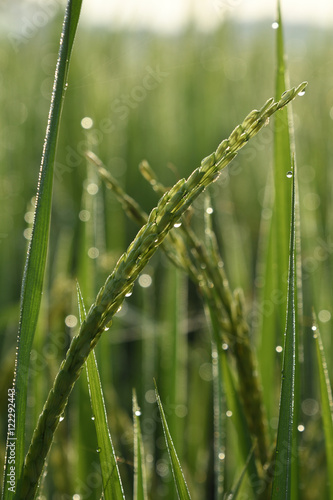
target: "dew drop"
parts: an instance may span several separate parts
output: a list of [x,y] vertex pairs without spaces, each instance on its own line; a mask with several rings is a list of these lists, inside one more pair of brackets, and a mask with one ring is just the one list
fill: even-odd
[[78,321],[77,317],[74,315],[68,315],[67,317],[66,315],[65,322],[66,326],[70,328],[74,328],[77,325]]
[[81,121],[81,127],[87,130],[92,128],[93,124],[93,122],[92,118],[88,117],[84,117]]
[[150,275],[148,274],[144,274],[140,275],[138,282],[141,287],[146,288],[150,287],[152,283],[152,279]]
[[282,346],[279,345],[275,347],[277,348],[275,349],[277,353],[281,353],[283,350]]
[[292,178],[292,172],[290,171],[288,171],[286,175],[288,179],[289,178]]
[[88,251],[87,254],[88,252],[88,257],[92,259],[97,259],[99,255],[99,249],[95,247],[91,247],[91,249],[90,247]]
[[32,235],[32,228],[27,228],[23,231],[23,235],[25,239],[30,240]]
[[97,184],[92,182],[88,184],[86,188],[87,192],[91,195],[94,195],[98,193],[99,188]]
[[272,28],[275,30],[279,28],[279,23],[275,21],[275,22],[272,23]]
[[62,422],[64,419],[65,418],[63,414],[59,417],[59,422]]
[[179,228],[181,225],[181,223],[179,222],[177,223],[175,223],[174,226],[175,228]]
[[315,325],[313,325],[311,329],[313,330],[311,331],[316,331],[317,330],[317,326]]
[[213,209],[212,207],[208,207],[206,210],[206,212],[208,215],[212,214],[214,210]]
[[99,446],[96,450],[97,453],[100,453],[101,452],[101,448]]
[[229,411],[226,411],[226,415],[227,417],[231,417],[233,414],[231,410],[227,410]]
[[34,217],[34,213],[32,212],[26,212],[24,216],[24,220],[28,223],[33,223]]
[[90,212],[87,210],[81,210],[79,213],[79,219],[83,222],[87,222],[90,218]]
[[305,90],[301,90],[298,94],[298,96],[302,97],[303,96],[305,95]]
[[318,317],[320,321],[325,323],[326,322],[330,321],[331,317],[331,315],[330,311],[326,310],[322,310],[318,313]]
[[95,421],[93,420],[95,420],[95,416],[93,415],[91,418],[91,420]]
[[305,428],[305,426],[301,424],[297,426],[297,428],[299,432],[304,432]]
[[130,297],[131,296],[133,292],[131,291],[130,291],[124,295],[126,296],[124,297]]
[[226,349],[227,351],[229,347],[227,343],[223,343],[222,345],[222,349],[226,351]]
[[141,416],[141,411],[140,410],[136,410],[135,413],[136,416]]
[[225,453],[221,452],[218,456],[219,460],[221,460],[221,461],[225,459]]

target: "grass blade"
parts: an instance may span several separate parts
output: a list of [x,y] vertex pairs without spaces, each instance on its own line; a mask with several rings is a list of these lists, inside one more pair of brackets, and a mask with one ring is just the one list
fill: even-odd
[[296,181],[295,183],[296,172],[294,167],[293,172],[292,195],[292,212],[290,238],[288,292],[287,315],[284,348],[279,418],[273,485],[272,500],[286,500],[291,498],[292,484],[292,466],[295,436],[294,431],[295,386],[297,362],[296,349],[296,307],[295,286],[296,280],[295,257],[296,252],[295,243],[295,201]]
[[179,499],[182,500],[190,500],[190,495],[176,451],[169,430],[163,408],[157,388],[155,383],[156,398],[160,413],[163,429],[165,439],[170,459],[175,484]]
[[220,365],[220,369],[223,377],[223,383],[225,387],[225,392],[228,411],[232,412],[231,418],[235,426],[235,427],[239,441],[239,445],[244,465],[249,460],[247,467],[252,488],[256,497],[257,495],[256,487],[261,484],[254,456],[251,452],[251,449],[253,452],[253,444],[244,412],[238,394],[229,365],[226,351],[220,349],[218,361]]
[[[276,254],[277,270],[276,268],[277,284],[277,288],[282,292],[281,296],[285,298],[285,277],[287,276],[289,259],[288,253],[289,249],[290,207],[290,197],[289,184],[286,178],[286,174],[290,170],[292,162],[291,140],[288,116],[290,112],[290,108],[284,108],[275,117],[274,144],[274,177],[275,195],[274,216],[273,225],[275,233],[275,242],[274,249],[277,250]],[[277,52],[276,95],[281,95],[288,87],[288,75],[285,60],[282,19],[281,15],[280,2],[278,3]],[[281,299],[279,303],[279,313],[278,320],[283,329],[285,323],[286,301]]]
[[[107,420],[107,416],[97,363],[94,351],[92,351],[88,357],[86,363],[86,367],[89,392],[92,410],[94,417],[94,422],[96,430],[98,446],[98,450],[101,468],[103,485],[104,498],[107,500],[123,500],[125,499],[115,453],[112,442]],[[79,286],[78,287],[78,294],[80,314],[80,320],[83,321],[86,316],[84,304]]]
[[133,409],[134,431],[134,492],[133,496],[134,500],[148,500],[147,492],[146,475],[145,460],[142,437],[140,425],[140,418],[141,412],[137,402],[136,392],[133,389]]
[[319,329],[316,324],[316,319],[314,317],[313,328],[316,345],[317,360],[319,371],[319,377],[321,401],[321,409],[324,428],[327,465],[327,474],[329,482],[329,499],[333,500],[333,403],[332,390],[329,377],[324,349]]
[[[17,353],[15,374],[16,412],[16,476],[18,480],[17,489],[17,495],[20,489],[20,476],[24,461],[25,425],[28,373],[31,348],[38,317],[42,293],[47,253],[51,207],[53,179],[53,170],[57,140],[64,95],[66,87],[70,58],[74,39],[79,18],[82,0],[68,2],[64,20],[51,102],[39,176],[32,234],[26,260],[21,292],[21,303]],[[9,489],[7,473],[5,471],[3,490],[3,498],[6,500],[14,497],[13,489]]]
[[238,495],[246,472],[248,468],[250,462],[253,456],[254,451],[255,447],[255,444],[254,444],[248,456],[240,475],[238,479],[233,487],[231,492],[227,495],[225,500],[236,500]]
[[[259,351],[264,397],[269,419],[274,416],[274,409],[276,405],[275,392],[271,390],[274,385],[274,371],[271,367],[276,365],[276,355],[275,346],[282,344],[281,333],[285,326],[286,300],[285,287],[286,277],[288,277],[290,216],[290,198],[289,183],[286,175],[291,167],[293,136],[290,126],[289,109],[285,108],[275,115],[274,132],[274,159],[273,178],[268,177],[267,186],[268,193],[267,208],[272,209],[272,216],[269,222],[264,220],[262,225],[267,232],[268,239],[264,266],[264,286],[260,298],[261,304],[266,306],[260,315],[261,343]],[[276,81],[275,85],[276,95],[281,95],[287,87],[289,78],[285,59],[282,16],[279,2],[278,1],[277,14],[276,44],[277,58]],[[274,203],[271,207],[272,189],[274,193]],[[267,332],[272,332],[268,336]]]

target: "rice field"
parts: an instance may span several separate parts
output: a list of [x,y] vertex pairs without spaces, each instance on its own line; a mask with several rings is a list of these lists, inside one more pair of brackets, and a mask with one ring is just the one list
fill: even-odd
[[[332,216],[331,138],[333,125],[332,33],[309,26],[282,26],[272,30],[272,20],[253,25],[233,23],[230,19],[213,31],[204,32],[191,24],[181,34],[158,35],[149,31],[110,31],[78,23],[61,115],[61,99],[57,100],[50,133],[55,132],[44,155],[46,168],[52,159],[57,120],[60,119],[53,175],[43,180],[34,217],[39,169],[57,59],[63,12],[50,19],[49,25],[31,32],[28,38],[9,27],[0,39],[0,355],[1,355],[1,465],[4,465],[10,408],[15,415],[15,435],[20,442],[11,456],[10,440],[7,440],[7,466],[2,498],[80,499],[118,498],[298,499],[332,498],[332,379],[333,344],[331,340],[332,288]],[[66,82],[74,26],[69,24],[68,46],[64,43],[63,69],[59,68]],[[20,293],[28,246],[34,224],[35,247],[29,247],[32,265],[25,269],[26,295]],[[13,387],[15,353],[19,320],[21,334],[18,375]],[[40,310],[38,292],[42,275],[33,275],[45,256],[45,275]],[[58,384],[37,427],[37,421],[53,384]],[[28,450],[34,430],[36,437],[21,477],[22,461]],[[15,491],[10,490],[10,460],[13,458]],[[75,21],[80,2],[70,2]],[[34,475],[39,466],[44,470],[39,484]],[[60,398],[76,382],[67,402]],[[280,95],[288,88],[299,88],[292,94]],[[296,99],[282,108],[282,100]],[[26,405],[19,398],[27,390]],[[49,235],[47,235],[48,217],[52,214]],[[48,455],[46,441],[53,444]],[[308,81],[305,94],[301,82]],[[283,68],[283,52],[288,56]]]

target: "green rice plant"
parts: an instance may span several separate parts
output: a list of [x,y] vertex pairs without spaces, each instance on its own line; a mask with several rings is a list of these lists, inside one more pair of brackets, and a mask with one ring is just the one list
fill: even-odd
[[[178,268],[171,277],[167,292],[173,289],[168,315],[172,320],[170,359],[170,376],[162,375],[161,387],[173,401],[179,401],[179,379],[185,385],[184,359],[187,355],[180,323],[186,309],[179,299],[186,285],[184,271],[195,285],[202,300],[211,331],[214,391],[214,461],[216,498],[235,498],[244,492],[252,498],[269,499],[270,483],[275,462],[273,498],[297,498],[297,461],[292,459],[297,451],[295,445],[296,406],[299,396],[297,381],[297,349],[295,273],[296,170],[293,171],[293,195],[290,253],[284,250],[277,276],[289,264],[289,290],[286,338],[276,461],[272,450],[274,440],[267,431],[266,411],[272,414],[273,400],[267,394],[267,384],[263,396],[257,368],[256,352],[250,334],[250,326],[246,318],[243,292],[237,288],[233,290],[229,283],[213,227],[215,216],[209,198],[205,198],[204,243],[197,235],[190,222],[189,208],[201,193],[209,187],[249,140],[263,128],[274,113],[281,117],[284,126],[276,129],[276,165],[280,165],[276,185],[283,185],[279,221],[273,223],[271,232],[277,231],[267,259],[268,267],[274,260],[273,248],[276,241],[287,242],[288,236],[289,184],[285,184],[285,164],[294,160],[286,117],[286,105],[305,89],[306,82],[282,94],[285,74],[283,67],[278,76],[276,102],[272,97],[261,109],[252,111],[217,148],[215,152],[205,158],[187,179],[181,179],[170,189],[165,188],[146,161],[141,164],[141,171],[160,198],[155,208],[148,214],[125,192],[93,153],[87,154],[107,184],[111,187],[127,213],[142,226],[125,253],[120,257],[86,315],[79,292],[79,301],[82,320],[78,334],[74,337],[63,360],[34,431],[23,469],[26,386],[17,386],[19,427],[18,454],[18,483],[16,492],[10,492],[4,483],[3,498],[35,498],[41,484],[44,466],[58,425],[62,418],[73,386],[86,365],[103,481],[103,497],[108,498],[124,498],[116,454],[111,441],[101,381],[94,351],[103,341],[117,312],[131,293],[136,280],[160,246],[171,262]],[[64,86],[81,3],[72,1],[67,7],[45,150],[51,145],[49,160],[43,160],[41,172],[48,171],[45,184],[41,175],[34,227],[23,285],[20,347],[17,362],[17,373],[26,373],[37,315],[45,263],[52,187],[52,168]],[[174,413],[166,416],[157,393],[157,400],[178,494],[182,498],[190,498],[191,477],[186,485],[172,438],[183,463],[187,450],[180,438],[186,425],[177,423]],[[136,498],[147,498],[143,444],[144,437],[140,432],[138,400],[133,394],[134,430],[134,494]],[[95,273],[88,274],[86,264],[78,264],[83,278],[84,295],[93,293]],[[279,453],[287,442],[287,460],[282,474],[278,473]],[[229,421],[233,424],[237,434],[240,459],[232,456],[233,438]],[[232,486],[236,472],[231,473],[224,463],[234,461],[242,472],[236,485]],[[284,322],[286,299],[285,294],[279,308],[279,324]],[[275,344],[271,340],[269,349],[265,344],[260,359],[273,354]],[[32,287],[35,263],[40,264],[38,286]],[[279,63],[283,57],[282,31],[278,31]],[[328,412],[326,407],[325,416],[328,445],[330,440]],[[23,318],[28,307],[34,317]],[[260,361],[263,379],[268,371]],[[147,371],[151,374],[157,365],[151,364]],[[146,346],[146,360],[153,351]],[[89,243],[90,237],[87,233],[82,244]],[[79,383],[84,387],[86,381],[82,378]],[[232,416],[226,419],[226,408]],[[29,328],[29,337],[23,333]],[[85,464],[81,471],[88,470]]]
[[79,376],[85,361],[106,328],[108,328],[113,317],[121,305],[125,297],[133,287],[134,281],[177,221],[195,199],[210,183],[216,179],[220,172],[236,155],[246,142],[264,126],[269,116],[284,106],[306,87],[306,82],[289,91],[276,103],[272,98],[258,111],[251,112],[240,125],[231,134],[228,139],[222,142],[214,153],[205,159],[186,181],[182,179],[162,197],[157,206],[149,215],[147,222],[141,229],[126,252],[118,261],[115,268],[102,287],[81,326],[79,335],[73,339],[66,357],[61,366],[36,427],[26,459],[22,482],[22,491],[25,498],[33,495],[52,441],[53,434],[58,424],[73,386]]

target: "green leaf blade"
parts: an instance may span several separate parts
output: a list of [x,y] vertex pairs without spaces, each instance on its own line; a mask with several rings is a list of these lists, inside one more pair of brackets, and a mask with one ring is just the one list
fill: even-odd
[[191,498],[181,467],[169,430],[165,415],[158,391],[157,390],[156,383],[155,386],[156,398],[161,418],[164,435],[171,463],[176,490],[180,500],[190,500]]
[[297,357],[296,350],[296,311],[295,288],[296,279],[295,258],[296,251],[295,244],[295,201],[296,181],[295,183],[296,172],[294,168],[293,174],[292,195],[292,211],[289,262],[288,292],[287,315],[284,348],[279,418],[273,483],[272,500],[288,500],[291,498],[292,484],[292,465],[294,448],[295,444],[294,427],[295,390],[296,380]]
[[20,303],[20,319],[18,333],[18,341],[15,372],[14,378],[16,413],[16,444],[15,457],[16,476],[19,481],[15,493],[8,488],[7,474],[4,475],[3,493],[3,500],[9,500],[19,495],[20,485],[20,475],[23,467],[25,448],[25,428],[27,389],[27,383],[31,349],[38,318],[42,294],[48,246],[53,180],[53,171],[58,133],[71,53],[81,8],[82,0],[68,2],[64,20],[52,95],[40,169],[31,239],[28,248],[22,284]]
[[147,492],[146,475],[145,460],[141,430],[140,423],[140,418],[141,412],[137,402],[136,392],[133,389],[133,409],[134,431],[134,494],[133,496],[134,500],[148,500]]
[[317,361],[318,365],[322,415],[324,429],[327,466],[327,475],[329,479],[329,499],[333,500],[333,423],[333,403],[332,390],[329,377],[324,349],[320,333],[315,320],[313,328],[316,347]]
[[[107,500],[125,500],[123,488],[117,463],[117,459],[115,453],[108,424],[103,392],[102,388],[96,358],[93,350],[88,357],[86,363],[86,367],[89,392],[92,410],[94,417],[94,421],[97,437],[99,457],[101,468],[104,498]],[[86,316],[84,305],[79,287],[78,288],[78,293],[81,322]]]

